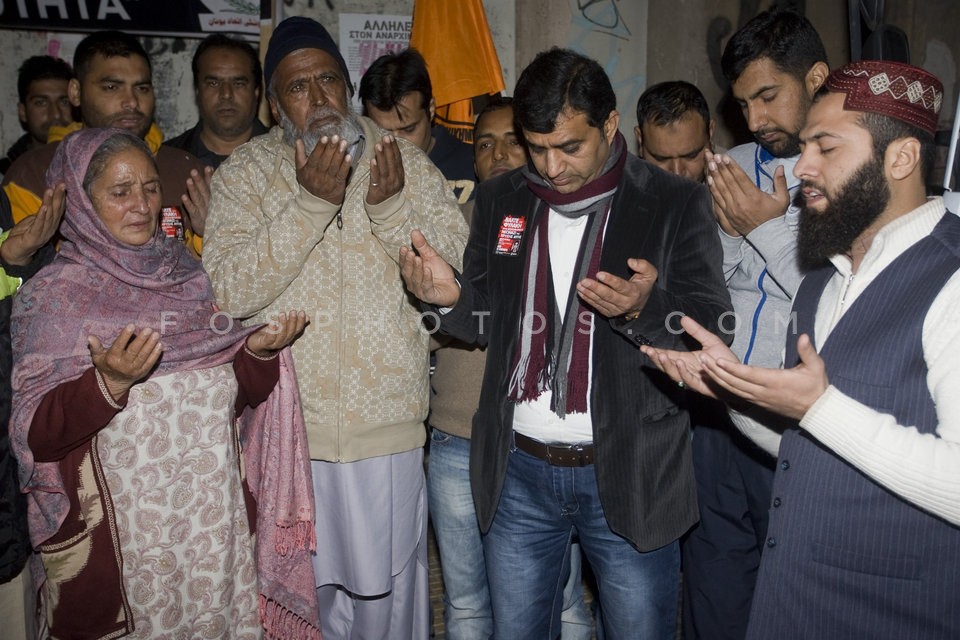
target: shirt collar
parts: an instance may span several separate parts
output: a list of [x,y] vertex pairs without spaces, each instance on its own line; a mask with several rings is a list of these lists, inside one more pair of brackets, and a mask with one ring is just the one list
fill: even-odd
[[[884,226],[876,233],[860,266],[860,271],[883,269],[908,248],[931,233],[945,213],[942,197],[936,196],[928,199],[926,203],[905,214],[898,217]],[[829,259],[842,275],[847,276],[852,273],[852,263],[845,254],[838,254]]]
[[764,147],[758,144],[758,159],[761,164],[765,164],[774,160],[777,158]]

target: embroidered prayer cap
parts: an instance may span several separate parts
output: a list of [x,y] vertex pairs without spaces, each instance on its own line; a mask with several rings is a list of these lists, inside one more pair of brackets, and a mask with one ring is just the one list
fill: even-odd
[[338,47],[325,27],[315,20],[300,16],[294,16],[281,21],[274,30],[270,39],[264,61],[264,81],[269,92],[271,88],[270,82],[275,69],[283,58],[294,51],[311,48],[322,50],[334,58],[341,70],[350,95],[353,96],[353,87],[347,66]]
[[943,85],[934,75],[916,66],[892,61],[874,60],[863,60],[845,65],[833,71],[827,78],[825,86],[828,90],[845,94],[844,109],[882,114],[904,121],[934,135],[937,129],[938,117],[943,101]]

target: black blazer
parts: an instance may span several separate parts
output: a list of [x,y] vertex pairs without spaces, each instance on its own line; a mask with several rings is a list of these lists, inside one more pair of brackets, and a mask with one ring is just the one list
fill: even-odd
[[[596,471],[602,507],[612,530],[630,540],[640,551],[651,551],[675,540],[698,520],[691,454],[688,415],[677,405],[683,393],[665,376],[655,369],[637,347],[646,340],[659,347],[684,348],[676,312],[687,313],[715,332],[720,315],[732,309],[722,272],[722,251],[706,187],[671,175],[629,154],[613,203],[602,248],[600,269],[629,279],[628,258],[645,258],[658,268],[658,280],[640,317],[631,322],[597,316],[593,333],[591,395]],[[480,404],[473,421],[470,470],[472,490],[481,529],[487,531],[496,512],[512,438],[513,403],[507,398],[507,385],[517,343],[523,281],[524,258],[532,240],[538,203],[518,170],[480,184],[468,243],[465,250],[461,297],[453,309],[441,317],[441,330],[465,341],[488,345]],[[503,219],[507,216],[525,216],[526,224],[517,256],[494,253]]]

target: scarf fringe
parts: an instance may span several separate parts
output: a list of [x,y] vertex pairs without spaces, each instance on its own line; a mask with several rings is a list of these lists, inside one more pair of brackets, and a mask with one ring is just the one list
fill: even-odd
[[287,557],[297,550],[307,549],[313,553],[316,549],[316,542],[315,529],[312,522],[304,521],[299,521],[291,525],[277,523],[275,529],[275,548],[280,557]]
[[566,397],[564,398],[565,404],[565,414],[574,413],[587,413],[588,380],[588,376],[584,375],[575,375],[569,377]]
[[322,636],[319,628],[305,619],[262,594],[259,594],[259,610],[260,620],[265,632],[266,640],[322,640]]
[[513,371],[508,386],[508,396],[515,402],[534,401],[550,386],[552,366],[552,357],[543,357],[546,363],[543,368],[538,371],[530,367],[531,354],[527,353],[521,357]]
[[510,398],[517,400],[524,395],[524,389],[523,378],[529,362],[529,352],[520,356],[516,365],[512,371],[508,385],[508,394]]

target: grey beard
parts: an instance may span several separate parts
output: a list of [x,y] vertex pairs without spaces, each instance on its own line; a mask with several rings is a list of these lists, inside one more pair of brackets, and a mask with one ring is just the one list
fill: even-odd
[[285,143],[294,148],[296,139],[302,139],[308,156],[312,153],[321,138],[325,136],[329,138],[335,135],[347,141],[348,147],[356,143],[362,135],[362,128],[359,120],[353,110],[352,106],[348,107],[349,112],[345,115],[326,104],[310,113],[309,118],[316,120],[322,119],[335,114],[336,119],[320,127],[311,127],[309,120],[305,131],[298,129],[292,122],[282,108],[278,106],[278,110]]

